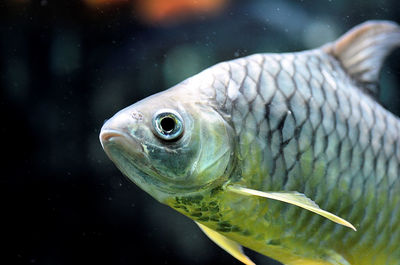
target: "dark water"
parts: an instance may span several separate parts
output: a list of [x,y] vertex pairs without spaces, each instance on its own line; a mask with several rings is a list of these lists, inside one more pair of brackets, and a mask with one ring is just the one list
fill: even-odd
[[[160,91],[218,62],[258,52],[277,52],[301,50],[315,47],[332,40],[351,27],[368,19],[386,19],[400,22],[400,5],[397,0],[375,1],[354,0],[308,1],[231,1],[218,13],[211,15],[194,15],[173,23],[161,22],[150,24],[141,19],[139,11],[128,4],[89,8],[80,1],[7,1],[0,3],[0,28],[1,144],[2,156],[0,185],[1,203],[1,238],[4,245],[1,252],[4,264],[143,264],[240,264],[209,241],[190,220],[157,202],[123,177],[105,155],[98,140],[98,134],[103,121],[120,109],[156,92]],[[400,113],[400,51],[396,51],[388,60],[382,74],[382,89],[380,97],[386,107],[396,113]],[[256,264],[277,264],[262,256],[249,251]]]

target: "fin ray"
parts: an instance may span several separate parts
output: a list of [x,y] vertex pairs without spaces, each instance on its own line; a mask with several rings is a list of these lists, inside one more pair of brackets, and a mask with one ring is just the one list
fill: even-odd
[[241,245],[234,241],[227,238],[221,234],[197,222],[196,223],[205,234],[215,243],[234,257],[243,263],[247,265],[255,265],[255,263],[248,258],[244,253],[242,248]]
[[280,201],[288,203],[297,206],[315,213],[320,215],[334,222],[350,228],[357,232],[355,227],[349,222],[327,211],[323,210],[313,201],[302,193],[289,191],[290,192],[267,192],[250,189],[234,185],[231,185],[226,187],[229,190],[236,193],[244,195],[250,195],[257,196]]
[[400,27],[396,23],[388,21],[380,21],[368,21],[355,27],[341,37],[336,41],[323,46],[323,50],[337,59],[341,64],[344,69],[357,83],[363,87],[366,92],[374,96],[378,95],[378,84],[379,74],[383,63],[387,55],[394,49],[400,46]]

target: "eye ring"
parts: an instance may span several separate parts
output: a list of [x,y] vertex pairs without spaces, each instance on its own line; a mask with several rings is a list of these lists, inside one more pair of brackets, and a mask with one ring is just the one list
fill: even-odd
[[183,125],[183,120],[181,116],[176,111],[169,109],[161,109],[154,114],[152,121],[154,130],[156,136],[164,140],[170,141],[178,139],[183,133],[184,126]]

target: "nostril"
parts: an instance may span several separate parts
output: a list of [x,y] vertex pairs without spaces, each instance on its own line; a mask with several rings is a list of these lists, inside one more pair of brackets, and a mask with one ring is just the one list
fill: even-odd
[[131,118],[136,121],[139,122],[143,121],[143,114],[140,112],[135,110],[131,112]]

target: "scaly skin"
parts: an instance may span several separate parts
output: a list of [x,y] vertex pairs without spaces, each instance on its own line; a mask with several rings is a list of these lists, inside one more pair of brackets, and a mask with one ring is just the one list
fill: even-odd
[[334,58],[318,50],[299,53],[255,55],[217,65],[201,73],[190,82],[199,82],[203,96],[210,100],[233,128],[237,137],[235,169],[230,182],[258,190],[271,191],[298,191],[313,199],[321,208],[343,217],[357,227],[357,232],[336,224],[322,217],[294,206],[261,198],[241,196],[219,189],[191,201],[184,197],[170,200],[166,203],[193,219],[202,223],[247,247],[274,258],[286,264],[301,264],[295,262],[322,262],[321,264],[335,264],[342,257],[352,265],[385,264],[400,264],[400,181],[399,175],[400,153],[400,124],[398,119],[357,88],[344,72]]

